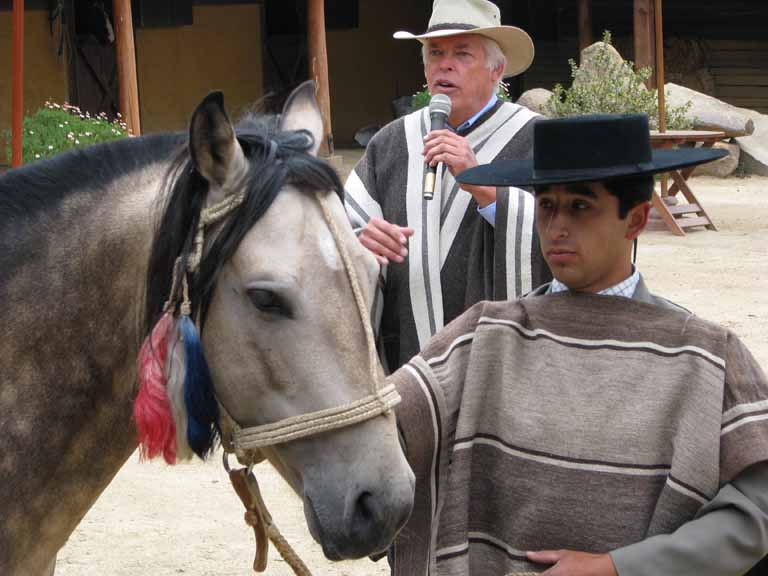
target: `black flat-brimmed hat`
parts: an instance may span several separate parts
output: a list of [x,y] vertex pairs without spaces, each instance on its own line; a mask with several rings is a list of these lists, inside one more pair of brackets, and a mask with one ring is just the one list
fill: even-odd
[[639,114],[625,115],[591,115],[538,121],[534,126],[533,143],[533,160],[501,160],[469,169],[459,174],[456,179],[459,183],[472,185],[513,186],[545,185],[607,180],[659,173],[712,161],[728,155],[725,150],[702,148],[689,148],[653,150],[650,141],[648,116]]

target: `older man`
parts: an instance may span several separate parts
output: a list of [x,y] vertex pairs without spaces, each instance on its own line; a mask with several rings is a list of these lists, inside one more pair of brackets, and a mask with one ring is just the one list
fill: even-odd
[[555,280],[521,300],[477,304],[436,335],[420,354],[390,377],[405,400],[397,410],[405,448],[417,480],[414,512],[395,544],[394,563],[396,575],[504,575],[543,570],[546,576],[731,576],[747,573],[768,551],[768,380],[738,336],[651,293],[631,261],[632,245],[647,223],[655,174],[719,158],[722,151],[696,149],[651,151],[647,117],[634,115],[589,117],[541,121],[534,128],[534,161],[504,161],[468,170],[458,181],[476,184],[535,186],[537,230]]
[[[452,102],[447,129],[431,131],[427,110],[417,111],[384,127],[373,139],[345,185],[347,209],[362,244],[372,251],[386,268],[379,334],[388,368],[394,370],[419,351],[435,332],[478,300],[513,298],[523,294],[550,278],[533,226],[533,197],[518,188],[458,185],[454,176],[469,167],[498,158],[522,158],[530,155],[532,126],[536,115],[523,107],[499,101],[496,93],[502,76],[521,74],[533,60],[533,45],[529,36],[517,27],[501,26],[499,9],[489,0],[435,0],[428,31],[420,36],[398,31],[396,38],[418,39],[423,45],[424,69],[430,94],[446,94]],[[423,199],[424,165],[437,166],[437,185],[433,200]]]

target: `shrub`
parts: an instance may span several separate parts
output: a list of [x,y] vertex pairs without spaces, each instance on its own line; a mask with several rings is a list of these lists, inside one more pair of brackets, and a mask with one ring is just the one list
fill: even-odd
[[[632,62],[622,60],[618,62],[611,57],[611,33],[605,30],[602,41],[594,53],[593,70],[581,69],[573,59],[569,60],[573,82],[571,88],[565,89],[561,84],[556,85],[548,104],[552,116],[559,117],[601,113],[609,114],[640,113],[647,114],[652,128],[658,128],[658,99],[656,90],[648,90],[644,83],[652,74],[652,70],[648,67],[635,71]],[[688,102],[684,107],[665,106],[666,125],[668,129],[691,129],[693,122],[687,115],[692,103]]]
[[[62,105],[52,102],[46,102],[44,106],[31,115],[24,118],[23,125],[23,143],[22,156],[25,164],[77,147],[81,147],[125,137],[131,135],[126,125],[119,117],[111,122],[104,112],[92,117],[88,112],[82,112],[78,107],[67,104]],[[6,130],[7,150],[7,158],[11,158],[11,132]]]

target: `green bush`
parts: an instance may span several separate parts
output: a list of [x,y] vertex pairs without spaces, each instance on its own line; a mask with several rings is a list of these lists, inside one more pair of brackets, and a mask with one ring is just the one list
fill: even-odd
[[[431,95],[425,84],[423,89],[412,96],[411,105],[412,112],[413,111],[417,110],[429,105],[431,99]],[[511,99],[508,90],[508,85],[500,81],[497,95],[501,101],[510,101]]]
[[[610,32],[604,31],[603,44],[597,48],[594,57],[594,67],[598,72],[583,70],[570,58],[571,78],[575,81],[568,90],[558,83],[553,90],[553,94],[548,103],[551,116],[560,117],[600,113],[609,114],[638,113],[647,114],[652,128],[658,129],[658,99],[656,90],[647,90],[644,83],[652,74],[652,70],[648,67],[635,71],[632,62],[623,61],[617,62],[612,59],[608,46],[612,45]],[[691,129],[693,122],[687,115],[692,104],[688,102],[684,107],[665,106],[666,128],[673,130]]]
[[[62,105],[52,102],[46,102],[44,106],[31,115],[24,118],[23,125],[23,162],[27,164],[73,148],[86,146],[129,136],[130,132],[120,117],[110,122],[105,113],[94,116],[66,103]],[[11,159],[11,132],[6,130],[7,150],[7,157]]]

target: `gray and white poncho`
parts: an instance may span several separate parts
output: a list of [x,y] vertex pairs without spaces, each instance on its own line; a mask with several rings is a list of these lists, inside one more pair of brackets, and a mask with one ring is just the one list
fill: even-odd
[[[403,264],[389,263],[383,288],[382,315],[378,333],[388,367],[394,370],[415,355],[438,330],[479,300],[497,300],[521,296],[551,278],[541,253],[534,227],[534,200],[531,194],[516,188],[498,188],[495,228],[482,218],[471,195],[460,189],[453,176],[440,165],[434,199],[424,201],[422,188],[424,174],[423,139],[429,128],[428,110],[422,109],[387,125],[371,140],[363,157],[350,175],[345,186],[347,210],[354,227],[361,229],[372,216],[416,229],[408,244],[409,256]],[[533,121],[537,116],[527,108],[501,102],[485,114],[465,134],[481,164],[497,159],[525,158],[531,155]]]

